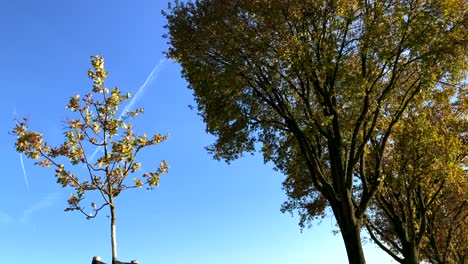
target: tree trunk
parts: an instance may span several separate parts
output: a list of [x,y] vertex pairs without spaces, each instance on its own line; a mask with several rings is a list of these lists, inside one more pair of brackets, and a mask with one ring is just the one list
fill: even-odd
[[111,236],[112,256],[112,264],[116,264],[117,262],[117,251],[116,232],[116,217],[115,208],[113,204],[113,200],[111,197],[110,201],[111,203],[109,207],[110,207],[111,219]]
[[419,264],[419,253],[417,247],[412,243],[406,242],[403,246],[404,263],[407,264]]
[[361,228],[353,226],[350,226],[349,229],[343,230],[345,229],[341,229],[342,236],[344,241],[347,253],[349,263],[352,264],[366,264],[365,259],[363,251],[361,242],[360,235]]
[[332,208],[336,219],[339,226],[346,249],[349,263],[352,264],[366,264],[362,246],[360,234],[361,232],[361,227],[360,223],[356,218],[354,212],[354,207],[351,201],[351,197],[349,196],[341,201],[337,202]]

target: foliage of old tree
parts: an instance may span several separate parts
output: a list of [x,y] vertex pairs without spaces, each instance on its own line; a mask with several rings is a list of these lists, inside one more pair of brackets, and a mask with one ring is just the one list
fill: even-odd
[[[136,158],[137,154],[144,148],[161,143],[168,138],[159,134],[149,136],[145,134],[139,136],[134,133],[131,121],[138,115],[143,113],[143,108],[118,114],[118,108],[132,96],[128,93],[124,94],[117,87],[111,90],[103,84],[108,74],[104,67],[104,58],[92,55],[91,60],[93,68],[88,71],[88,75],[93,82],[92,92],[80,99],[80,95],[72,96],[66,107],[77,115],[78,119],[70,119],[65,122],[65,141],[59,146],[53,147],[43,140],[42,133],[29,130],[27,119],[19,120],[12,133],[17,135],[16,150],[30,158],[38,160],[35,164],[45,167],[54,167],[58,183],[64,187],[72,187],[74,191],[68,201],[69,206],[64,211],[72,211],[76,210],[84,214],[88,219],[96,217],[99,211],[108,206],[110,211],[111,229],[112,263],[116,263],[117,259],[116,228],[116,207],[115,198],[127,189],[147,186],[150,190],[159,184],[160,175],[167,172],[168,168],[167,163],[163,160],[155,170],[138,177],[134,177],[132,181],[126,180],[128,176],[137,172],[141,165]],[[97,191],[103,200],[94,202],[87,208],[82,203],[85,197],[85,193],[91,191]],[[85,168],[79,175],[72,172],[61,162],[67,160],[70,165],[80,165],[75,169]],[[93,158],[99,149],[103,150],[94,161]]]
[[[383,182],[382,161],[391,132],[414,97],[432,87],[441,80],[454,77],[466,68],[467,32],[466,2],[462,0],[409,1],[295,0],[250,0],[228,1],[199,0],[183,2],[176,1],[165,14],[168,21],[169,56],[180,63],[198,104],[198,110],[206,123],[208,132],[216,136],[217,140],[209,149],[217,158],[229,161],[239,157],[246,152],[254,152],[258,141],[266,161],[272,161],[278,170],[288,176],[285,182],[288,195],[295,201],[288,209],[306,210],[313,216],[322,216],[329,205],[335,216],[345,244],[350,263],[365,263],[360,237],[361,229],[369,203]],[[361,172],[360,165],[371,158],[376,161],[374,167]],[[301,194],[303,187],[295,191],[294,185],[307,184],[307,199]],[[368,148],[376,149],[370,158]]]
[[[466,192],[468,185],[468,176],[465,170],[468,151],[466,132],[468,127],[466,98],[466,87],[461,86],[456,89],[445,84],[439,87],[429,96],[419,96],[418,101],[410,105],[409,110],[402,118],[401,122],[395,126],[382,162],[382,174],[385,178],[384,184],[375,197],[375,203],[371,207],[369,221],[365,224],[373,239],[398,262],[416,264],[422,259],[436,263],[464,263],[463,256],[467,249],[468,196]],[[372,159],[365,166],[373,166]]]
[[428,218],[428,223],[426,232],[426,236],[428,240],[427,244],[421,249],[421,254],[425,260],[435,263],[451,263],[449,264],[466,263],[468,260],[468,202],[466,196],[466,191],[468,188],[466,177],[464,182],[448,186],[442,196],[443,200],[436,207]]

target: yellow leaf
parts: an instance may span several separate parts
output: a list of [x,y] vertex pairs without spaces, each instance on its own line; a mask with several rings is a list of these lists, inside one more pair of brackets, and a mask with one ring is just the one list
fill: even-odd
[[134,181],[136,186],[138,187],[142,187],[143,185],[142,181],[141,180],[137,178],[133,178],[133,182]]

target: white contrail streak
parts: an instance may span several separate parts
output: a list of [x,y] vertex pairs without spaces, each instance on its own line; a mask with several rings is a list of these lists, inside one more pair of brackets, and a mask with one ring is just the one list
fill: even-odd
[[[23,174],[26,187],[28,192],[30,191],[29,186],[29,184],[25,168],[21,152],[19,155],[21,167],[22,167]],[[16,105],[15,107],[14,105],[13,115],[16,120],[17,118]]]
[[20,159],[20,161],[23,172],[25,184],[28,192],[30,191],[29,186],[28,180],[24,164],[21,152],[19,155]]
[[24,210],[23,209],[23,214],[20,218],[19,221],[22,223],[27,223],[29,220],[35,213],[40,211],[46,208],[53,206],[59,197],[59,193],[55,192],[56,193],[50,193],[44,197],[43,197],[38,201],[37,201],[33,204]]
[[131,100],[125,107],[121,113],[119,117],[119,119],[129,110],[132,108],[135,103],[136,103],[143,93],[145,89],[148,85],[149,84],[158,77],[159,72],[161,68],[167,61],[167,59],[163,58],[162,58],[149,74],[145,81],[138,89],[136,93]]
[[101,146],[100,146],[95,149],[95,150],[91,155],[88,160],[90,162],[94,159],[97,153],[101,148]]
[[[134,105],[139,99],[148,85],[157,78],[161,69],[165,64],[167,61],[166,57],[159,60],[159,61],[147,77],[144,83],[140,86],[135,94],[130,101],[124,108],[120,114],[118,119],[121,119],[124,114],[134,106]],[[91,162],[94,159],[101,147],[97,147],[96,149],[91,155],[88,160]]]

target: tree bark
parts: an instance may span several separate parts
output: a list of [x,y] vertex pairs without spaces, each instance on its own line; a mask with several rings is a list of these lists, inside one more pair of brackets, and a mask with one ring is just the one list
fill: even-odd
[[361,232],[361,227],[360,222],[355,216],[354,211],[354,207],[352,203],[351,198],[348,193],[341,201],[337,201],[332,207],[335,217],[339,226],[346,249],[349,263],[352,264],[364,264],[366,263],[363,251],[360,234]]
[[417,248],[413,243],[407,242],[403,245],[404,264],[419,264],[419,253]]
[[111,236],[112,256],[112,264],[116,264],[117,262],[117,251],[116,232],[116,217],[115,208],[113,202],[113,197],[110,197],[109,202],[110,200],[110,204],[111,222]]

